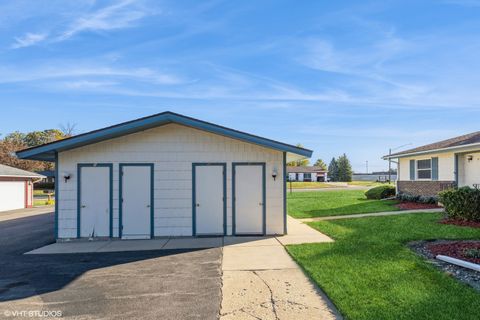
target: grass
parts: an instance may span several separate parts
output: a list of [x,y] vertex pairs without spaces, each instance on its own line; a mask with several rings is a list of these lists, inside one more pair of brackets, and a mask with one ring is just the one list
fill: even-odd
[[399,201],[389,200],[367,200],[364,194],[366,192],[362,190],[331,190],[333,191],[315,192],[294,192],[288,194],[288,211],[289,215],[295,218],[304,218],[328,216],[354,214],[388,211],[394,211],[399,210],[395,205]]
[[[34,190],[33,193],[36,196],[43,195],[41,196],[46,196],[50,193],[44,193],[44,190]],[[52,193],[51,193],[52,195],[54,194]]]
[[337,186],[328,183],[322,182],[287,182],[287,189],[291,189],[290,188],[291,185],[292,189],[310,189],[329,188],[334,188]]
[[478,319],[480,312],[480,294],[457,280],[435,268],[408,248],[407,243],[411,241],[431,239],[480,239],[480,230],[436,223],[442,216],[436,212],[427,214],[409,214],[394,216],[324,221],[309,224],[335,239],[335,243],[294,245],[286,247],[288,251],[314,281],[323,289],[346,319]]
[[[376,186],[383,185],[387,184],[388,183],[384,183],[373,181],[352,181],[347,183],[349,184],[347,185],[356,186],[374,187]],[[394,183],[389,183],[392,185],[394,185]]]
[[47,201],[48,200],[34,200],[33,203],[34,206],[39,206],[54,205],[55,203],[54,199],[53,201],[52,199],[49,204]]

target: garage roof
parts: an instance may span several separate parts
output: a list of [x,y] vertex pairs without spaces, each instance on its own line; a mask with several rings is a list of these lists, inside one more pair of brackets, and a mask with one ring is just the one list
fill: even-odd
[[44,176],[39,174],[20,169],[5,165],[1,164],[0,165],[0,177],[4,177],[27,178],[44,178]]
[[72,149],[114,138],[171,123],[175,123],[236,139],[292,154],[303,158],[312,156],[312,150],[302,148],[228,128],[175,113],[168,111],[161,113],[92,131],[61,140],[22,150],[16,153],[19,158],[24,159],[51,161],[55,161],[55,153]]

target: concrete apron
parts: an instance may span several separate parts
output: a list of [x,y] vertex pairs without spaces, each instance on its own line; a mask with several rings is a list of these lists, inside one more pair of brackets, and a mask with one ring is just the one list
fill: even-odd
[[251,237],[238,238],[230,237],[225,237],[225,244],[223,248],[222,275],[222,300],[220,320],[240,319],[341,319],[340,315],[322,291],[312,283],[300,268],[287,253],[282,243],[291,244],[322,242],[331,242],[332,239],[293,219],[289,219],[289,235],[277,238]]

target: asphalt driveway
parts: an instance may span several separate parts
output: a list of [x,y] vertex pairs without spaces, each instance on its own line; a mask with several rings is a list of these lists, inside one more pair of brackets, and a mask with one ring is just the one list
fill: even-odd
[[42,255],[23,255],[23,253],[53,242],[53,213],[48,213],[8,220],[0,222],[0,318],[12,319],[15,312],[39,312],[43,315],[48,314],[62,314],[62,318],[76,319],[218,319],[221,300],[221,249],[144,251],[104,253]]

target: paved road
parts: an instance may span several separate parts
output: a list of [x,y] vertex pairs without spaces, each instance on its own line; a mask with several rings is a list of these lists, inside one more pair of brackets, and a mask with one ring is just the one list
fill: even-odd
[[221,248],[203,250],[175,250],[132,252],[47,255],[22,255],[27,251],[40,247],[53,241],[53,213],[47,213],[20,218],[0,221],[0,319],[12,319],[12,313],[24,311],[44,312],[49,311],[61,311],[64,319],[215,319],[219,316],[221,297]]

